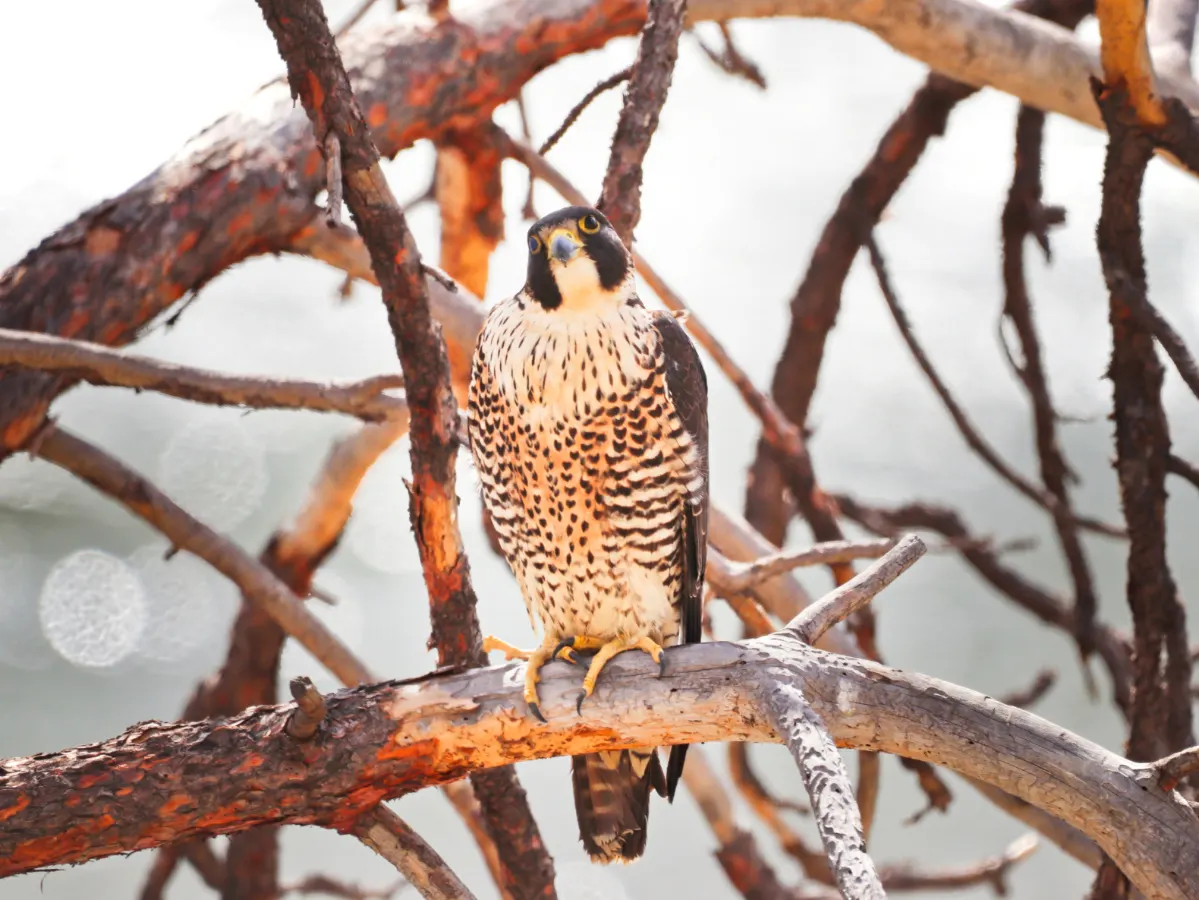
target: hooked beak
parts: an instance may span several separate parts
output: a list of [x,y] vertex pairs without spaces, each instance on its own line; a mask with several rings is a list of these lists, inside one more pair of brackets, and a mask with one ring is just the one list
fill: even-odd
[[561,263],[568,263],[576,256],[581,245],[577,237],[572,233],[564,229],[558,229],[551,234],[548,244],[551,257]]

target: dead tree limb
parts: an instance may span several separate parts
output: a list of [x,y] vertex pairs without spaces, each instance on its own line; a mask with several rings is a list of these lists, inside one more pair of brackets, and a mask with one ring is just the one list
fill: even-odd
[[[346,202],[370,255],[372,269],[380,285],[404,375],[410,411],[411,459],[410,514],[429,594],[432,625],[431,645],[437,648],[441,666],[485,666],[469,565],[456,521],[455,463],[458,435],[458,416],[445,343],[431,314],[420,253],[381,170],[380,157],[359,107],[319,0],[257,0],[287,65],[289,83],[305,108],[318,139],[331,131],[339,134],[343,158]],[[555,898],[553,865],[513,769],[477,774],[471,780],[505,868],[505,887],[519,898]]]
[[1109,375],[1113,385],[1117,469],[1122,507],[1130,537],[1126,590],[1133,619],[1133,686],[1128,756],[1141,762],[1158,758],[1193,744],[1190,686],[1192,669],[1186,631],[1186,616],[1166,557],[1165,482],[1170,452],[1170,435],[1160,393],[1165,370],[1158,358],[1152,333],[1140,326],[1134,310],[1147,291],[1139,218],[1141,185],[1153,147],[1137,124],[1144,110],[1119,88],[1103,90],[1096,84],[1096,96],[1108,124],[1110,134],[1103,184],[1103,199],[1097,233],[1099,253],[1109,293],[1113,347]]
[[452,871],[438,853],[389,808],[379,804],[371,815],[354,826],[355,836],[393,864],[409,883],[427,900],[474,900],[474,896]]
[[1025,276],[1024,253],[1027,238],[1032,235],[1048,258],[1050,253],[1049,228],[1064,221],[1064,210],[1047,207],[1042,202],[1041,164],[1045,114],[1022,105],[1017,117],[1013,179],[1001,218],[1003,283],[1005,296],[1003,316],[1011,322],[1020,343],[1022,362],[1017,372],[1032,405],[1035,440],[1042,483],[1054,502],[1050,508],[1059,542],[1074,589],[1076,640],[1084,662],[1093,651],[1097,597],[1091,570],[1078,531],[1078,522],[1071,503],[1068,483],[1072,474],[1057,441],[1057,417],[1049,391],[1048,379]]
[[231,375],[120,352],[98,344],[0,328],[0,364],[52,373],[93,384],[154,391],[194,402],[262,409],[269,408],[304,409],[343,413],[368,421],[380,421],[407,409],[404,399],[384,394],[384,390],[404,387],[400,375],[382,375],[351,383],[320,383],[281,378]]
[[1181,797],[1157,787],[1154,766],[1124,759],[1031,714],[943,681],[805,647],[794,637],[779,634],[739,643],[708,643],[669,650],[668,677],[657,679],[655,664],[635,653],[617,657],[583,717],[573,713],[579,674],[563,662],[547,665],[542,686],[548,725],[524,716],[518,664],[359,688],[328,696],[326,727],[301,749],[283,730],[293,706],[255,708],[229,719],[167,725],[149,722],[103,744],[0,763],[0,872],[8,874],[135,850],[200,833],[230,833],[268,822],[302,822],[349,828],[363,810],[412,790],[460,778],[471,770],[536,758],[659,743],[779,739],[757,701],[758,688],[784,681],[801,690],[839,745],[911,756],[984,780],[1067,821],[1112,854],[1148,899],[1199,897],[1199,822]]
[[480,298],[486,293],[491,255],[503,236],[504,228],[500,166],[503,158],[486,128],[451,128],[438,140],[433,193],[440,212],[440,269]]
[[635,230],[640,219],[643,164],[668,93],[678,52],[679,40],[683,29],[687,0],[648,0],[646,25],[642,28],[638,51],[624,95],[624,101],[612,142],[609,160],[597,206],[607,217],[625,245],[631,247]]

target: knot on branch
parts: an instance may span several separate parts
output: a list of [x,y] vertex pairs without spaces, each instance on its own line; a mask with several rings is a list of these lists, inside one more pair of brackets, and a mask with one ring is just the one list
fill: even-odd
[[288,719],[285,729],[288,735],[299,741],[307,741],[314,737],[327,714],[327,708],[323,697],[308,677],[300,676],[291,680],[289,687],[292,695],[298,707]]

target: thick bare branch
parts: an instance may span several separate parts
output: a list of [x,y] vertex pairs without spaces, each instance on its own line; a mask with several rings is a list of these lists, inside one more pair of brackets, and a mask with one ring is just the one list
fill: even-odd
[[231,833],[267,822],[304,822],[347,827],[381,800],[460,777],[472,770],[535,758],[684,741],[779,740],[756,701],[760,687],[783,683],[801,690],[839,745],[916,757],[987,781],[1081,829],[1117,860],[1148,899],[1199,897],[1199,823],[1184,800],[1155,786],[1152,764],[1133,763],[1024,711],[942,681],[805,647],[795,638],[779,634],[738,644],[708,643],[671,649],[667,678],[656,678],[657,666],[641,654],[624,654],[613,661],[583,717],[573,713],[579,673],[559,662],[546,666],[541,688],[548,725],[522,715],[520,664],[360,688],[327,696],[328,725],[307,747],[298,781],[294,742],[282,731],[293,706],[259,707],[227,720],[174,724],[146,723],[109,742],[0,764],[0,872],[5,874],[110,855],[200,833]]
[[[430,601],[432,636],[442,666],[485,666],[470,569],[458,527],[455,469],[459,419],[445,342],[431,312],[420,254],[380,167],[380,157],[357,101],[319,0],[257,0],[287,66],[289,84],[302,103],[317,137],[336,131],[342,146],[347,204],[370,255],[372,269],[380,285],[404,375],[411,417],[410,519],[417,542]],[[472,782],[505,868],[505,887],[520,898],[554,900],[554,867],[513,769],[475,775]]]
[[[1102,206],[1097,232],[1099,254],[1110,297],[1109,314],[1114,343],[1108,377],[1112,380],[1117,470],[1122,508],[1130,537],[1127,567],[1127,599],[1133,615],[1133,686],[1128,753],[1132,759],[1149,761],[1194,744],[1190,690],[1192,667],[1187,639],[1186,616],[1166,555],[1165,482],[1170,452],[1170,434],[1161,396],[1164,369],[1158,357],[1152,332],[1141,326],[1133,311],[1148,300],[1140,224],[1140,193],[1153,146],[1141,130],[1145,101],[1117,86],[1105,88],[1095,81],[1095,94],[1110,133],[1104,172]],[[1104,33],[1105,44],[1111,36],[1110,28],[1125,28],[1119,20]],[[1122,70],[1123,85],[1132,75]]]
[[1156,87],[1146,33],[1146,2],[1142,0],[1096,0],[1096,14],[1099,24],[1101,39],[1101,62],[1105,83],[1109,88],[1124,89],[1140,123],[1148,127],[1157,127],[1166,123],[1166,116]]
[[0,364],[51,372],[93,384],[154,391],[194,402],[255,408],[288,408],[345,413],[367,421],[378,421],[407,411],[405,399],[384,394],[385,390],[404,386],[400,375],[383,375],[351,383],[320,383],[291,379],[230,375],[216,371],[179,365],[114,350],[102,345],[28,332],[0,329]]

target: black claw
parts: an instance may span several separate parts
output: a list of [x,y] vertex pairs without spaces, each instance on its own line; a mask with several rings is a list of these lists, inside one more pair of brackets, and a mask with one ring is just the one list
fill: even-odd
[[568,638],[559,642],[555,649],[550,659],[562,659],[568,663],[578,665],[579,661],[573,654],[568,657],[560,657],[559,654],[565,649],[574,650],[573,638]]
[[529,710],[532,715],[543,724],[549,724],[541,712],[538,703],[532,700],[528,705]]
[[581,716],[582,712],[581,708],[584,701],[587,695],[586,691],[581,691],[577,698],[576,707],[577,714]]
[[660,656],[659,665],[659,672],[658,674],[659,678],[664,677],[666,673],[667,663],[667,657],[664,651]]

